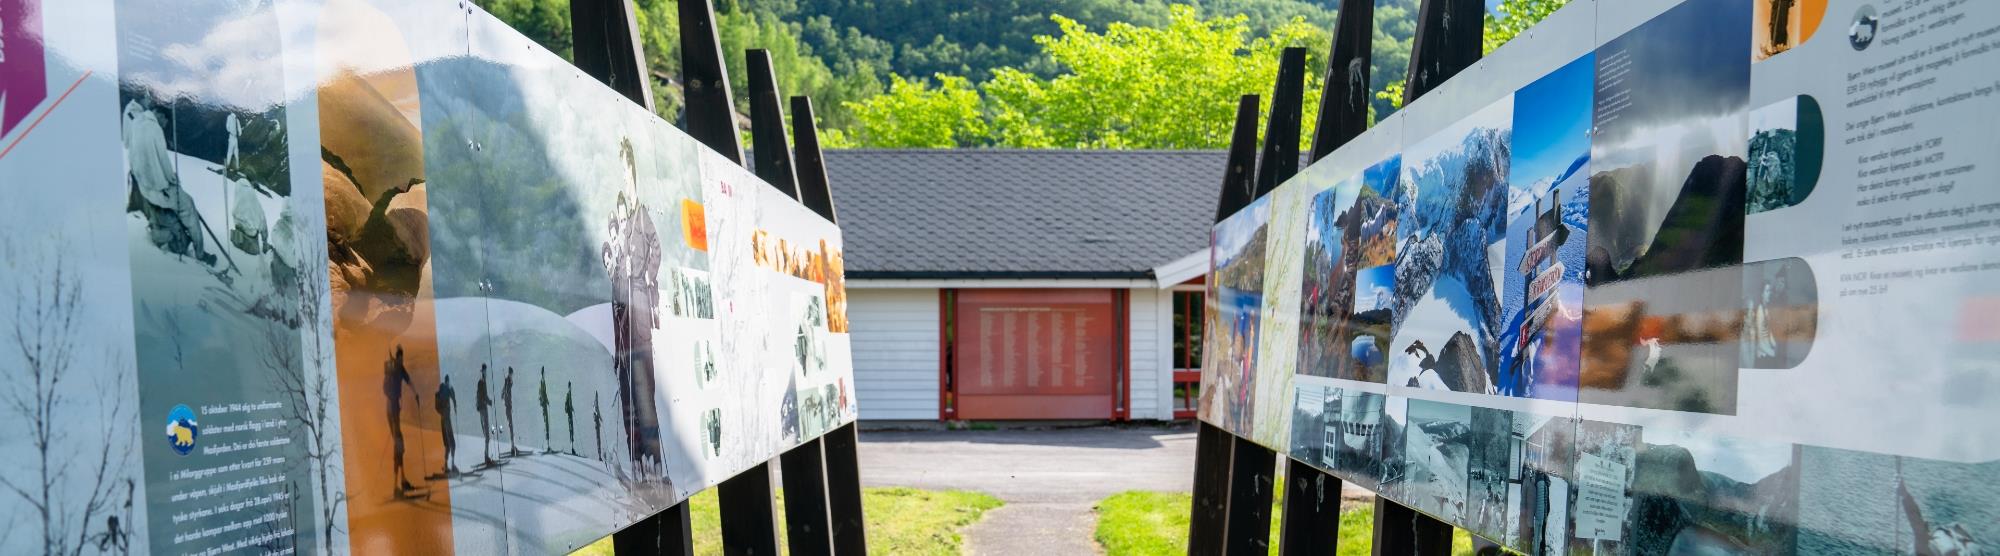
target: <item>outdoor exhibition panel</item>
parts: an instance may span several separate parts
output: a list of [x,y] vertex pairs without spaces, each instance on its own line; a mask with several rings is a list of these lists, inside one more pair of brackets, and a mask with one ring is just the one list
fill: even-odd
[[1956,0],[1578,0],[1214,227],[1201,419],[1456,526],[1528,553],[1630,553],[1971,554],[2000,542],[2000,351],[2000,170],[1990,160],[2000,141],[1990,121],[2000,110],[2000,3]]
[[840,234],[835,225],[466,2],[366,0],[0,0],[0,255],[0,414],[13,432],[0,437],[0,553],[557,553],[578,548],[855,418]]

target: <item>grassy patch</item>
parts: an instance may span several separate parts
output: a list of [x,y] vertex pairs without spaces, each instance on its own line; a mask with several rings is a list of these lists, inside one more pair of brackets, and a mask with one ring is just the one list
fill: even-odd
[[[958,530],[976,521],[987,511],[1001,506],[1001,500],[982,493],[966,491],[935,491],[896,487],[864,489],[864,506],[869,552],[873,554],[908,554],[947,555],[961,553],[963,540]],[[722,555],[719,513],[716,495],[712,489],[692,496],[690,511],[695,553],[702,555]],[[614,554],[611,539],[607,537],[578,551],[574,555],[591,556],[610,556]],[[782,490],[778,494],[781,539],[783,534]]]
[[[1108,497],[1097,505],[1098,522],[1095,537],[1108,556],[1170,555],[1186,554],[1192,501],[1190,494],[1140,491],[1127,491]],[[1368,556],[1372,550],[1373,508],[1365,505],[1342,513],[1337,552],[1343,556]],[[1270,542],[1271,554],[1278,554],[1278,537],[1281,496],[1274,496]],[[1470,536],[1464,530],[1455,530],[1453,541],[1453,554],[1470,556],[1472,549]]]

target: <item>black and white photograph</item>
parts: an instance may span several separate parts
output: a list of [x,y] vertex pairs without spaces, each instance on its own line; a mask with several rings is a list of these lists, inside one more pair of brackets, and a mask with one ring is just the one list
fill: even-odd
[[1338,412],[1329,417],[1328,425],[1333,436],[1330,448],[1334,463],[1332,468],[1343,480],[1371,490],[1380,490],[1387,472],[1385,463],[1391,444],[1400,444],[1400,428],[1385,418],[1385,408],[1388,398],[1381,394],[1348,389],[1340,391]]
[[1791,552],[1794,543],[1798,513],[1799,472],[1795,445],[1735,438],[1712,434],[1647,428],[1637,451],[1630,494],[1627,548],[1635,554],[1770,554]]
[[1809,95],[1799,95],[1749,112],[1750,137],[1747,176],[1746,212],[1753,215],[1801,204],[1815,190],[1824,160],[1826,133],[1823,114],[1817,101]]
[[1411,507],[1431,514],[1452,523],[1466,523],[1469,463],[1473,438],[1472,408],[1464,405],[1412,399],[1408,403],[1408,424],[1404,430],[1404,473],[1400,495]]

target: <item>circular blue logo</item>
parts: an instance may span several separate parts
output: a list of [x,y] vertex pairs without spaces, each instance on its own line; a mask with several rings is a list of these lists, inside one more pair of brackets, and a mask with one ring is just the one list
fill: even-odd
[[194,448],[200,433],[199,427],[195,413],[187,405],[177,405],[169,412],[165,434],[170,446],[174,451],[183,456],[189,454]]

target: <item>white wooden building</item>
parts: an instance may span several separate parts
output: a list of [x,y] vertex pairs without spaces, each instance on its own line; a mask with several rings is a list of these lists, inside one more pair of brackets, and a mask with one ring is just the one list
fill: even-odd
[[832,150],[826,156],[843,235],[860,418],[875,421],[996,420],[1166,420],[1191,417],[1197,374],[1202,277],[1206,273],[1208,233],[1226,155],[1222,151]]

